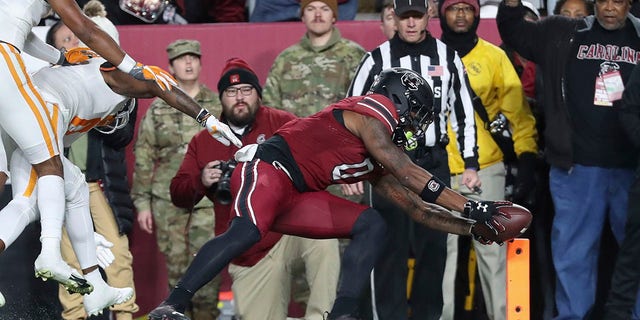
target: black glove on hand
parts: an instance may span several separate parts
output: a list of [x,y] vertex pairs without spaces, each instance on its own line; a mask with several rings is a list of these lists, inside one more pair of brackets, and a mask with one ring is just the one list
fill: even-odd
[[530,201],[531,197],[530,193],[534,191],[535,185],[535,174],[537,157],[536,154],[530,152],[526,152],[521,154],[518,160],[518,168],[515,189],[513,197],[515,203],[530,205]]
[[492,216],[499,214],[497,207],[500,205],[510,205],[510,202],[503,201],[499,202],[491,201],[482,201],[468,200],[464,206],[464,216],[476,221],[477,224],[483,224],[496,234],[505,230],[504,226]]

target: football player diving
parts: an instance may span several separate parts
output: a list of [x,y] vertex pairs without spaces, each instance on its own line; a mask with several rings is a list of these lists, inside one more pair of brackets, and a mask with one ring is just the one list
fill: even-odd
[[[399,147],[413,149],[434,117],[433,93],[426,81],[415,71],[399,68],[391,68],[381,72],[366,95],[344,99],[309,117],[292,120],[280,128],[273,137],[258,145],[245,146],[234,155],[238,162],[231,179],[234,217],[227,231],[207,242],[200,250],[182,278],[164,301],[148,315],[153,320],[188,319],[183,313],[194,292],[212,279],[236,256],[248,249],[269,231],[311,238],[351,238],[342,258],[340,281],[336,299],[328,319],[358,320],[358,302],[385,239],[386,225],[379,213],[373,208],[332,195],[323,189],[332,184],[345,184],[368,180],[379,194],[387,196],[415,220],[429,227],[456,234],[473,236],[484,243],[506,241],[505,228],[498,216],[506,217],[496,208],[511,203],[470,200],[446,187],[444,183],[414,163]],[[466,218],[457,217],[445,208],[462,212]]]
[[[130,75],[121,71],[87,48],[75,48],[68,53],[76,55],[76,60],[86,63],[73,66],[43,68],[32,76],[33,82],[39,87],[47,106],[60,146],[68,146],[81,135],[96,127],[106,130],[115,130],[127,124],[132,98],[145,98],[160,97],[172,106],[190,116],[209,131],[214,138],[227,145],[231,144],[242,145],[226,124],[220,122],[184,92],[172,81],[167,82],[169,90],[163,90],[153,82],[137,81]],[[133,296],[133,288],[114,288],[106,285],[97,268],[96,246],[89,206],[89,192],[84,176],[78,167],[61,155],[64,170],[65,216],[65,226],[86,280],[82,279],[79,273],[73,270],[80,282],[88,280],[88,295],[84,296],[84,306],[89,315],[97,314],[106,307],[126,301]],[[13,190],[13,200],[0,211],[0,252],[11,245],[29,223],[38,220],[39,214],[37,206],[35,171],[32,166],[10,138],[3,134],[4,143]],[[6,168],[0,168],[0,172],[7,172]]]

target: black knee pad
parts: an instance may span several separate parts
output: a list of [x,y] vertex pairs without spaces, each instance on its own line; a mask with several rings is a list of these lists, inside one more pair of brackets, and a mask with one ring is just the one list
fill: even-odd
[[386,237],[387,230],[387,226],[385,221],[382,217],[378,211],[372,208],[368,208],[360,214],[353,226],[351,233],[354,237],[358,235],[362,235],[366,234],[366,236],[369,240],[384,241]]

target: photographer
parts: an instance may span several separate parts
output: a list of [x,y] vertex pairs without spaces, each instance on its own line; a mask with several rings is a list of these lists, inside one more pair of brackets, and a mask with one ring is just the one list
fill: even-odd
[[[311,291],[307,306],[305,319],[322,319],[322,313],[330,309],[335,297],[338,278],[339,259],[337,242],[332,241],[306,239],[269,232],[248,251],[233,260],[228,269],[233,281],[232,288],[238,314],[243,320],[274,319],[284,319],[287,315],[291,278],[290,272],[294,263],[304,259],[307,277]],[[230,222],[231,204],[219,196],[226,191],[224,184],[233,170],[233,157],[238,148],[234,146],[225,146],[210,137],[207,131],[202,131],[193,137],[188,146],[187,152],[178,172],[172,180],[170,190],[173,203],[177,206],[187,208],[192,206],[205,196],[214,202],[215,216],[215,235],[221,235],[226,231]],[[220,119],[229,124],[245,145],[264,142],[283,124],[295,118],[293,114],[261,105],[262,89],[255,74],[245,61],[233,57],[227,62],[218,85],[223,111]]]

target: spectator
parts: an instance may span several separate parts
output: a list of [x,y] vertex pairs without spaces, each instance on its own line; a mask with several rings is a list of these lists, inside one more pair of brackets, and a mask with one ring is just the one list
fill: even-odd
[[[640,243],[638,239],[640,227],[640,203],[640,181],[638,177],[639,168],[638,166],[629,194],[627,218],[623,240],[619,250],[611,281],[611,286],[605,306],[604,320],[615,320],[640,319],[640,313],[638,299],[638,292],[640,281],[640,273],[638,268],[640,256]],[[640,67],[636,65],[627,83],[623,96],[620,115],[621,125],[633,143],[635,149],[640,148],[640,138],[638,131],[640,120]]]
[[[632,142],[619,124],[622,91],[636,62],[636,57],[624,53],[640,51],[640,20],[628,14],[631,5],[630,1],[598,0],[595,4],[595,15],[580,20],[559,16],[551,16],[535,23],[524,20],[525,8],[516,0],[507,0],[500,5],[497,21],[501,37],[505,43],[539,66],[544,80],[542,105],[545,117],[545,157],[550,166],[550,189],[555,209],[551,235],[552,256],[556,274],[555,301],[558,314],[555,319],[582,319],[594,305],[600,240],[606,218],[618,243],[622,241],[627,213],[628,193],[633,181],[633,168],[637,159],[637,152],[630,148]],[[611,55],[595,49],[602,47],[612,48]],[[539,45],[541,39],[548,43],[557,43],[552,47]]]
[[[155,225],[155,233],[159,249],[163,253],[167,263],[169,289],[175,286],[180,276],[193,258],[193,254],[213,235],[214,218],[211,212],[213,204],[206,199],[194,205],[192,210],[177,208],[171,203],[169,187],[171,179],[179,168],[181,157],[186,151],[187,143],[201,128],[192,125],[192,119],[176,110],[160,99],[156,99],[150,106],[140,124],[138,136],[134,149],[135,163],[132,196],[138,213],[137,220],[142,230],[151,234]],[[220,108],[216,94],[199,81],[202,66],[200,43],[194,40],[176,40],[167,46],[169,69],[185,92],[205,108],[212,110],[212,114],[219,114]],[[192,302],[193,317],[197,319],[216,319],[219,312],[217,304],[219,277],[195,295]],[[188,239],[183,235],[187,229]]]
[[[515,199],[521,199],[533,191],[534,176],[537,150],[535,120],[526,101],[519,78],[503,50],[478,37],[477,30],[480,21],[478,0],[447,0],[439,2],[440,24],[442,31],[441,40],[451,48],[456,50],[466,68],[471,88],[476,95],[474,103],[477,132],[479,160],[479,177],[482,184],[482,193],[477,193],[472,189],[466,188],[460,179],[464,170],[464,162],[455,143],[447,144],[451,174],[452,189],[472,199],[480,200],[499,199],[505,198],[505,155],[494,139],[490,130],[490,122],[496,120],[501,113],[508,121],[508,128],[513,138],[512,146],[519,160],[517,191]],[[476,258],[488,319],[506,319],[506,303],[504,297],[506,286],[506,246],[495,245],[484,246],[473,240]],[[456,265],[458,260],[458,242],[467,240],[451,234],[448,237],[448,252],[446,269],[444,279],[444,300],[443,319],[454,319]],[[453,133],[449,132],[450,140],[455,140]],[[503,135],[502,131],[495,134]]]
[[[302,0],[261,0],[256,2],[249,20],[251,22],[267,22],[290,21],[299,21],[301,15],[300,8],[305,7],[299,3],[308,1]],[[358,9],[358,0],[337,0],[338,7],[335,11],[340,13],[336,15],[336,20],[351,20],[355,19]]]
[[[302,117],[316,113],[326,106],[344,98],[359,62],[365,51],[360,45],[342,37],[339,30],[335,25],[338,13],[336,0],[303,0],[300,5],[300,16],[306,28],[306,32],[299,43],[293,45],[281,52],[273,63],[265,84],[265,104],[286,110]],[[328,189],[334,194],[342,196],[339,186],[332,186]],[[354,195],[351,200],[360,201],[362,195]]]
[[245,0],[179,0],[178,5],[184,9],[184,16],[189,23],[213,23],[236,22],[247,22],[248,20],[246,16]]
[[[462,62],[453,49],[431,36],[427,29],[428,24],[427,1],[396,0],[394,4],[397,33],[392,39],[383,43],[363,58],[347,95],[363,95],[380,71],[397,65],[420,73],[433,89],[436,119],[428,128],[423,139],[415,141],[416,145],[405,151],[416,164],[432,173],[449,186],[450,172],[445,148],[449,141],[446,125],[449,117],[460,148],[461,156],[464,160],[463,184],[470,189],[481,186],[478,176],[478,158],[476,142],[476,131],[471,96]],[[401,209],[385,199],[385,195],[373,193],[368,196],[373,208],[377,209],[388,223],[389,239],[383,246],[383,259],[376,264],[373,275],[373,310],[380,319],[401,320],[409,318],[408,309],[414,319],[440,319],[443,305],[442,285],[443,277],[447,252],[447,233],[427,228],[398,213]],[[407,259],[414,257],[415,261],[410,297],[407,302]]]
[[[324,311],[329,310],[333,302],[337,285],[339,260],[337,240],[333,239],[327,240],[315,240],[269,232],[247,252],[233,260],[229,267],[233,282],[232,287],[237,316],[245,320],[286,319],[292,272],[299,260],[305,261],[307,277],[311,291],[304,319],[322,320]],[[222,170],[221,163],[232,159],[238,148],[225,146],[213,140],[204,130],[191,139],[185,158],[171,183],[171,196],[175,205],[188,208],[205,196],[214,202],[216,218],[216,234],[222,234],[227,230],[230,219],[231,205],[219,197],[228,185],[224,182],[233,168]],[[223,109],[222,118],[229,122],[245,144],[264,142],[283,124],[296,117],[292,114],[267,107],[261,104],[262,89],[254,72],[243,59],[233,58],[228,60],[222,72],[218,86]]]
[[393,0],[385,0],[384,5],[380,13],[381,25],[381,29],[387,40],[393,38],[396,32],[393,7]]
[[553,10],[553,14],[558,15],[562,15],[568,17],[577,19],[581,19],[585,17],[593,14],[593,3],[589,0],[558,0]]
[[[86,179],[89,189],[89,200],[91,211],[91,216],[95,230],[114,245],[110,248],[116,258],[105,270],[108,284],[115,287],[134,287],[132,263],[133,258],[129,249],[129,240],[127,235],[131,232],[134,210],[127,179],[125,152],[124,148],[134,137],[135,111],[132,111],[132,116],[124,127],[112,132],[92,130],[77,140],[69,150],[69,160],[80,168]],[[83,307],[81,294],[69,294],[63,286],[59,286],[59,298],[63,309],[62,318],[66,320],[85,319],[87,315]],[[84,6],[83,11],[118,43],[119,36],[114,26],[106,17],[104,6],[98,0],[92,0]],[[64,43],[69,39],[78,39],[61,21],[59,26],[50,28],[46,38],[54,41],[49,44],[59,49],[72,49],[78,45]],[[135,292],[133,297],[125,303],[111,307],[116,320],[130,320],[139,309],[135,302]],[[61,251],[64,260],[75,268],[80,267],[67,234],[63,232]],[[60,32],[70,32],[70,34]]]
[[335,25],[337,18],[337,0],[303,0],[300,6],[301,19],[306,28],[306,33],[298,43],[287,48],[276,57],[265,83],[264,100],[266,105],[286,110],[300,116],[308,116],[317,112],[327,105],[344,98],[359,61],[365,53],[364,49],[356,43],[342,37],[339,30]]
[[[108,18],[116,25],[163,24],[186,24],[187,22],[181,14],[180,1],[171,0],[167,1],[161,0],[100,0],[106,8]],[[76,0],[80,6],[84,6],[89,0]]]

